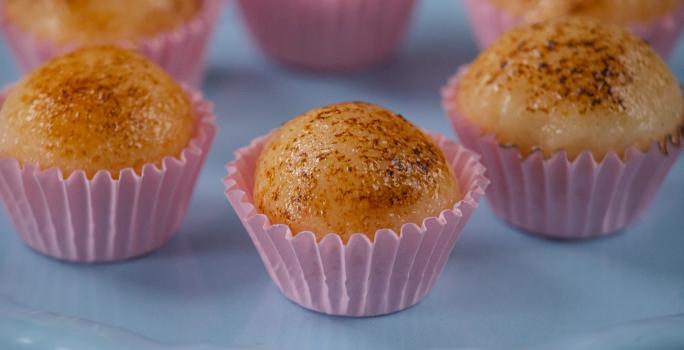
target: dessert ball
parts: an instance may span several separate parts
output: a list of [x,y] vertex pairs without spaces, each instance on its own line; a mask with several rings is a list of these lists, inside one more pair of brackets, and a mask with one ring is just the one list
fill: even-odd
[[338,234],[345,242],[355,233],[363,233],[373,240],[376,229],[389,228],[398,233],[404,223],[421,224],[424,218],[439,215],[442,210],[451,208],[461,197],[457,181],[441,150],[429,137],[401,116],[374,104],[359,102],[335,104],[312,110],[286,123],[276,132],[265,146],[257,163],[254,188],[254,201],[258,210],[266,215],[273,224],[288,224],[293,232],[312,231],[320,240],[328,233]]
[[548,156],[558,151],[566,151],[571,158],[586,150],[591,151],[597,159],[611,151],[620,152],[633,145],[643,149],[678,132],[683,122],[684,102],[676,79],[666,65],[646,43],[620,27],[604,25],[593,20],[578,18],[569,18],[542,22],[517,28],[505,34],[471,64],[460,81],[457,95],[459,107],[464,117],[481,127],[482,131],[495,134],[500,143],[519,147],[523,155],[538,149]]
[[75,43],[80,45],[125,40],[135,40],[169,30],[189,21],[197,12],[201,5],[201,0],[70,0],[4,0],[3,5],[6,19],[19,28],[40,38],[59,44]]
[[587,16],[611,23],[621,25],[636,23],[647,23],[658,18],[669,14],[682,5],[681,0],[556,0],[488,0],[494,5],[517,17],[521,17],[533,22],[569,16]]
[[139,172],[145,163],[159,164],[165,156],[178,156],[187,145],[193,134],[193,119],[190,102],[184,90],[161,69],[139,54],[123,49],[110,46],[99,46],[79,50],[49,61],[17,83],[8,94],[0,110],[0,155],[17,159],[22,163],[36,163],[42,168],[58,167],[66,175],[81,169],[90,177],[100,170],[110,171],[115,179],[121,169],[132,168]]

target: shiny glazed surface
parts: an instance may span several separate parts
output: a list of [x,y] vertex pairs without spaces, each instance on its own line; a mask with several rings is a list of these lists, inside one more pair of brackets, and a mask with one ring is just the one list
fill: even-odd
[[608,151],[620,152],[633,145],[645,150],[655,142],[660,142],[671,136],[679,136],[684,119],[684,101],[678,82],[667,66],[647,44],[619,27],[605,26],[598,22],[581,19],[565,19],[537,23],[518,28],[504,35],[474,60],[461,80],[458,93],[459,108],[465,117],[479,125],[485,133],[494,133],[500,143],[519,146],[523,155],[540,148],[547,157],[557,151],[566,151],[571,158],[588,149],[600,160]]
[[379,106],[362,102],[334,104],[311,110],[284,124],[264,147],[257,166],[255,178],[254,199],[259,211],[267,215],[273,224],[282,223],[290,225],[293,232],[313,231],[319,240],[329,233],[338,233],[346,242],[353,233],[365,233],[372,241],[376,230],[388,227],[398,233],[404,223],[421,223],[425,217],[438,216],[442,210],[451,208],[461,197],[456,180],[439,147],[426,135],[401,116]]
[[488,1],[515,16],[524,18],[528,21],[533,22],[573,15],[591,17],[614,24],[625,25],[637,23],[646,23],[659,17],[668,15],[684,3],[680,0],[481,0]]
[[2,3],[4,15],[8,21],[22,30],[33,34],[41,39],[48,40],[60,45],[74,43],[80,45],[139,39],[152,36],[161,32],[170,30],[190,20],[197,12],[201,5],[201,0],[29,0],[6,0]]
[[42,168],[58,167],[66,176],[73,171],[84,170],[90,177],[100,170],[107,170],[116,178],[119,170],[130,167],[139,172],[145,163],[158,163],[166,156],[177,156],[187,145],[193,133],[193,121],[189,99],[180,86],[161,69],[142,56],[129,51],[108,46],[101,46],[76,51],[63,57],[52,60],[25,77],[14,86],[0,110],[0,155],[17,159],[22,163],[36,163]]

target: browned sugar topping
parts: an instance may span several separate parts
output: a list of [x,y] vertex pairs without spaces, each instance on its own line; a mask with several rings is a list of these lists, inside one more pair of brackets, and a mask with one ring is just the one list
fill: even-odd
[[624,25],[649,22],[666,15],[682,5],[682,0],[478,0],[487,1],[516,17],[523,17],[528,21],[536,22],[548,19],[559,18],[570,16],[589,16],[610,23]]
[[[58,166],[67,173],[72,170],[83,169],[90,175],[96,170],[109,170],[117,177],[119,169],[130,167],[139,170],[144,163],[156,163],[166,156],[176,156],[186,145],[192,134],[192,115],[189,99],[180,86],[169,76],[142,56],[130,51],[110,46],[101,46],[78,50],[49,62],[29,75],[17,85],[3,106],[3,116],[9,128],[13,130],[7,137],[36,137],[29,143],[37,146],[31,155],[23,154],[26,162],[38,162],[42,167]],[[13,146],[15,150],[4,150],[10,153],[16,153],[18,148],[22,148],[20,143]],[[12,144],[12,139],[5,139],[8,144]]]
[[[294,208],[285,208],[281,214],[285,217],[291,217],[290,211],[310,207],[316,207],[315,199],[309,195],[318,184],[319,179],[333,177],[346,181],[347,185],[337,189],[331,188],[336,199],[353,198],[370,203],[372,207],[380,207],[410,205],[419,197],[423,189],[433,188],[437,182],[437,176],[447,172],[446,162],[441,152],[433,142],[400,115],[376,108],[372,105],[361,102],[338,104],[319,109],[313,118],[305,116],[298,117],[306,119],[299,134],[283,148],[292,155],[280,163],[278,169],[272,168],[266,171],[272,176],[283,171],[292,172],[294,178],[299,179],[299,193],[293,200]],[[332,147],[310,147],[312,139],[316,139],[315,133],[329,125],[340,129],[328,142]],[[339,148],[352,150],[362,161],[361,166],[351,160]],[[328,159],[334,164],[325,168],[317,166],[320,162]],[[343,113],[347,113],[353,117],[335,118]],[[269,146],[274,149],[279,146],[277,141]],[[277,197],[277,190],[272,194]]]
[[191,20],[201,7],[202,0],[10,0],[4,0],[2,4],[5,16],[15,25],[22,30],[44,39],[48,39],[59,44],[73,43],[86,44],[102,43],[123,40],[133,40],[154,35],[177,27]]
[[[540,23],[514,30],[505,35],[474,62],[464,80],[465,85],[470,80],[480,80],[486,77],[485,84],[500,89],[512,89],[523,81],[527,90],[528,101],[525,108],[531,112],[537,111],[547,113],[560,105],[573,104],[583,113],[598,108],[621,111],[625,108],[623,101],[616,89],[633,82],[631,65],[645,63],[632,61],[641,57],[654,55],[645,42],[616,27],[604,26],[592,21],[579,19],[566,19]],[[641,55],[633,55],[632,50],[641,51]]]
[[[347,227],[336,227],[331,223],[333,232],[346,234],[351,228],[363,232],[377,220],[377,211],[410,206],[428,193],[434,193],[439,184],[453,183],[451,172],[441,151],[427,136],[401,116],[375,105],[361,102],[335,104],[317,109],[296,118],[283,125],[265,147],[259,163],[269,165],[256,171],[265,175],[266,182],[255,184],[256,203],[261,212],[267,212],[272,219],[283,220],[287,223],[296,222],[312,216],[326,219],[329,210],[337,211],[336,221],[342,215],[348,215],[349,221],[361,223]],[[276,205],[275,212],[268,212],[266,205],[270,208]],[[265,190],[264,199],[258,196]],[[276,157],[275,162],[264,161]]]
[[[68,156],[72,153],[87,153],[88,149],[79,146],[88,147],[85,143],[74,144],[69,148],[70,140],[80,133],[93,133],[104,139],[116,138],[130,141],[122,143],[126,148],[111,149],[115,152],[135,152],[143,143],[138,131],[140,127],[150,128],[141,124],[149,122],[146,114],[155,108],[154,103],[159,103],[150,96],[151,89],[158,88],[163,84],[154,74],[150,74],[150,63],[142,57],[123,50],[112,50],[110,55],[94,60],[91,69],[73,69],[72,59],[78,57],[78,53],[73,53],[54,64],[48,64],[31,76],[26,84],[31,87],[21,98],[26,104],[30,103],[33,116],[50,127],[40,129],[45,130],[47,139],[58,141],[47,147],[52,151]],[[132,83],[122,89],[132,78],[122,72],[132,65],[140,65],[143,69],[136,69],[136,73],[143,74],[135,78],[151,83],[143,88]],[[153,123],[161,127],[161,121],[154,120]]]

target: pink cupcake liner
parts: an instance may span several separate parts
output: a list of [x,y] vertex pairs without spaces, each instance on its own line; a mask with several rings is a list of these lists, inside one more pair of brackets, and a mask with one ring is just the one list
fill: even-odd
[[[507,31],[523,23],[523,19],[512,15],[494,6],[487,0],[465,0],[464,4],[479,48],[484,49],[488,47],[501,35]],[[630,31],[644,39],[664,58],[668,58],[672,50],[677,43],[684,26],[684,6],[680,6],[675,12],[646,24],[635,24],[629,26]]]
[[439,217],[425,218],[421,226],[412,223],[403,225],[400,236],[390,229],[378,229],[373,243],[364,234],[354,234],[346,245],[338,235],[330,234],[318,243],[312,232],[303,232],[293,235],[288,226],[283,224],[271,225],[267,217],[257,212],[252,199],[252,191],[256,162],[268,136],[257,138],[248,147],[236,150],[236,159],[227,165],[228,175],[224,180],[227,197],[250,236],[271,278],[285,296],[302,307],[327,314],[350,316],[373,316],[396,312],[412,306],[422,300],[430,290],[443,269],[461,231],[475,209],[489,182],[484,176],[485,169],[478,161],[479,157],[473,153],[439,135],[432,135],[444,153],[458,177],[461,188],[467,190],[464,198],[451,209],[442,211]]
[[[103,170],[96,173],[92,179],[88,179],[83,171],[74,172],[65,179],[61,171],[56,168],[42,170],[35,164],[20,164],[16,159],[0,158],[0,196],[22,240],[33,249],[57,259],[86,263],[114,261],[127,259],[149,253],[162,245],[171,238],[184,218],[197,178],[213,140],[216,130],[211,104],[202,98],[199,92],[188,90],[195,114],[195,135],[179,157],[165,157],[160,168],[152,164],[143,165],[141,176],[131,168],[121,170],[118,179],[113,179],[111,173]],[[7,90],[0,95],[0,104],[4,102]]]
[[281,63],[300,68],[318,70],[357,70],[388,61],[395,53],[406,32],[415,0],[331,0],[327,1],[313,0],[239,0],[240,8],[253,37],[262,50],[273,59]]
[[492,183],[487,196],[496,215],[513,226],[550,238],[563,239],[578,239],[599,237],[623,229],[635,221],[645,212],[682,149],[680,134],[666,142],[655,142],[646,153],[633,146],[626,150],[623,157],[612,151],[600,161],[596,161],[588,150],[584,152],[571,161],[565,152],[558,152],[546,160],[539,150],[523,158],[516,147],[501,146],[493,134],[483,134],[478,126],[464,118],[459,110],[457,95],[459,80],[464,71],[463,67],[442,91],[444,108],[458,136],[465,146],[481,154]]
[[[221,0],[202,0],[203,4],[195,18],[173,30],[137,42],[121,41],[119,45],[137,50],[164,69],[176,79],[194,87],[200,86],[205,68],[205,56],[210,38],[216,23],[222,4]],[[0,26],[7,43],[24,72],[29,72],[39,66],[47,60],[78,48],[78,45],[69,45],[59,46],[23,31],[12,24],[0,10]]]
[[523,23],[522,18],[515,17],[489,3],[489,0],[464,0],[465,10],[471,26],[477,44],[480,50],[483,50],[490,46],[499,36],[511,29]]

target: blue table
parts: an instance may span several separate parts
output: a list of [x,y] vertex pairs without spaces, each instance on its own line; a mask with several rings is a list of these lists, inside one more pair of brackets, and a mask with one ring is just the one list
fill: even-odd
[[[684,348],[684,162],[678,162],[649,212],[637,225],[614,237],[592,241],[560,243],[539,239],[514,231],[496,220],[486,204],[476,212],[451,256],[446,269],[430,295],[417,307],[386,317],[355,319],[330,317],[307,311],[286,300],[271,282],[248,237],[223,195],[224,164],[231,159],[233,150],[311,107],[344,100],[366,100],[390,107],[426,129],[454,136],[441,110],[438,91],[457,67],[477,55],[459,1],[424,0],[420,3],[410,35],[396,60],[388,66],[363,74],[322,75],[293,71],[268,63],[251,44],[233,3],[226,11],[211,48],[209,73],[203,90],[214,101],[221,130],[198,185],[189,213],[177,236],[159,251],[142,259],[116,264],[85,266],[58,262],[34,253],[21,243],[4,214],[0,219],[0,349],[162,349],[164,344],[184,349],[342,349],[354,347],[374,349],[427,348],[509,349],[534,347],[564,349]],[[19,76],[9,52],[0,48],[0,80],[7,85]],[[680,80],[684,82],[684,46],[670,60]]]

